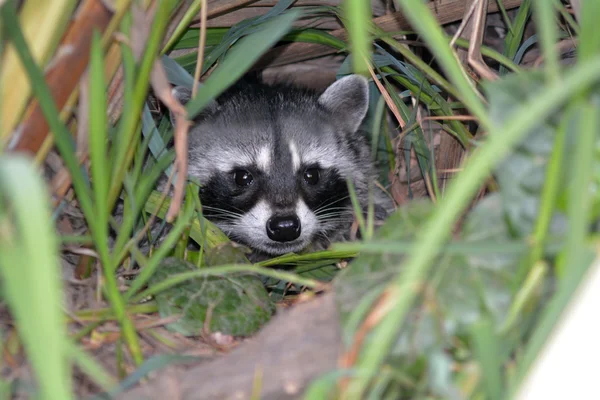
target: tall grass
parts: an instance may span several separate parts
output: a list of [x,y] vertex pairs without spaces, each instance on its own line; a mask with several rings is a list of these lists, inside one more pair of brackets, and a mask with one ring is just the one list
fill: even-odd
[[[599,31],[594,27],[599,10],[596,2],[583,2],[578,28],[578,60],[572,68],[562,67],[555,43],[561,36],[555,2],[524,1],[511,25],[502,55],[484,47],[483,54],[499,61],[502,79],[493,83],[476,81],[458,60],[449,38],[428,6],[420,0],[398,0],[398,6],[436,61],[435,67],[422,60],[413,49],[373,24],[368,2],[348,0],[339,7],[321,6],[289,9],[293,2],[282,0],[265,15],[242,21],[229,29],[208,28],[202,72],[203,86],[185,108],[191,119],[246,73],[267,50],[281,42],[317,43],[351,55],[351,71],[376,78],[381,85],[372,85],[375,112],[365,124],[374,128],[374,153],[382,163],[381,175],[387,177],[400,157],[410,158],[410,153],[393,154],[393,145],[399,133],[416,153],[421,175],[431,180],[428,189],[437,204],[410,202],[374,234],[372,215],[360,224],[365,240],[324,252],[284,256],[252,265],[239,253],[226,247],[227,238],[202,216],[202,208],[192,181],[179,215],[160,244],[144,226],[149,217],[164,221],[170,201],[152,189],[171,174],[175,154],[166,148],[172,129],[166,116],[153,117],[147,103],[153,68],[161,61],[170,82],[192,86],[197,53],[165,60],[170,49],[195,48],[200,32],[187,26],[201,7],[201,1],[190,2],[177,29],[165,37],[179,2],[160,0],[155,5],[145,46],[136,50],[134,5],[122,1],[108,29],[118,29],[116,38],[97,31],[86,50],[90,55],[87,75],[80,83],[89,87],[89,102],[82,97],[90,121],[79,129],[90,141],[83,158],[76,147],[71,126],[64,122],[71,111],[58,109],[43,73],[73,11],[74,1],[50,2],[43,6],[49,20],[32,13],[33,1],[26,1],[18,14],[13,0],[0,3],[0,15],[8,46],[3,49],[2,141],[16,140],[13,128],[24,119],[29,89],[12,98],[24,79],[43,112],[90,232],[85,240],[95,252],[94,265],[102,274],[101,291],[109,307],[100,318],[69,339],[61,306],[63,291],[56,232],[50,217],[50,198],[30,160],[10,154],[0,154],[0,282],[27,357],[35,371],[41,398],[73,398],[71,362],[75,364],[105,391],[118,386],[116,380],[74,343],[108,318],[116,320],[127,352],[140,377],[148,368],[134,323],[137,313],[156,311],[155,303],[141,308],[140,301],[193,279],[245,272],[258,274],[283,294],[289,285],[321,290],[334,262],[360,254],[333,287],[352,292],[355,303],[342,313],[349,363],[333,377],[323,377],[306,391],[307,398],[322,398],[327,394],[346,399],[442,397],[451,393],[490,399],[507,398],[516,394],[587,271],[596,246],[595,225],[600,207],[597,195],[597,85],[600,80]],[[445,120],[440,125],[469,151],[468,158],[444,194],[437,188],[435,158],[415,107]],[[532,13],[544,61],[542,75],[515,66],[526,23]],[[538,171],[543,177],[525,195],[500,178],[508,160]],[[400,351],[419,314],[426,320],[435,313],[436,328],[421,328],[435,339],[410,357]],[[114,91],[107,90],[115,58],[123,66],[123,105],[116,125],[107,116]],[[297,22],[322,15],[340,15],[349,35],[347,41]],[[195,262],[199,269],[176,274],[156,284],[152,280],[166,257],[175,255]],[[464,292],[479,307],[474,319],[452,314],[454,294]],[[499,190],[465,217],[477,194],[493,175],[499,176]],[[533,208],[532,224],[511,218],[525,196],[533,197]],[[141,270],[124,291],[118,286],[117,270],[135,263]],[[455,115],[457,109],[466,110],[486,135],[480,140]],[[385,124],[384,103],[394,116],[398,131],[390,135]],[[499,290],[506,309],[499,310],[487,300]],[[500,259],[505,267],[489,283],[487,274]],[[36,38],[31,28],[42,21],[47,37]],[[188,236],[201,247],[199,251],[185,249]],[[568,227],[567,234],[555,231],[557,217]],[[281,264],[293,265],[291,273],[268,268]],[[148,254],[140,250],[140,238],[154,247]],[[112,215],[118,203],[124,210],[118,222]],[[510,97],[526,86],[532,88],[519,99]],[[114,361],[124,371],[128,357]],[[532,184],[515,177],[515,186]],[[466,218],[461,231],[455,230],[462,216]],[[455,286],[459,277],[466,277],[462,288]],[[80,239],[62,238],[75,244]]]

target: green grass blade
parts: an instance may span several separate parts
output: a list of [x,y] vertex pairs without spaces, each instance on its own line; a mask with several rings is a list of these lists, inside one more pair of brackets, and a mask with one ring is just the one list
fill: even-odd
[[581,33],[579,36],[578,57],[580,61],[588,60],[596,56],[600,51],[600,31],[598,28],[598,18],[600,14],[600,2],[591,0],[581,2],[581,19],[580,23]]
[[68,352],[71,358],[78,367],[84,373],[104,390],[107,391],[113,388],[117,383],[115,379],[92,357],[73,343],[68,343]]
[[482,103],[473,87],[473,83],[466,77],[463,69],[449,45],[448,39],[427,5],[419,0],[399,0],[402,10],[411,23],[424,38],[432,52],[436,55],[436,60],[456,87],[456,98],[462,101],[485,129],[489,129],[491,125],[490,121]]
[[570,175],[568,191],[568,202],[569,234],[566,240],[566,247],[563,253],[558,258],[556,267],[558,276],[563,277],[568,274],[572,264],[584,253],[589,226],[589,217],[591,206],[591,197],[589,193],[594,167],[594,160],[595,144],[597,140],[598,125],[597,108],[590,104],[582,103],[574,103],[575,116],[579,117],[577,123],[579,128],[573,156],[574,163],[571,167],[572,171]]
[[160,0],[156,6],[155,16],[146,45],[144,54],[137,70],[137,78],[133,90],[132,104],[127,113],[123,112],[118,132],[119,145],[115,153],[112,177],[109,193],[109,206],[115,204],[120,192],[126,171],[134,154],[136,146],[134,146],[135,140],[139,139],[138,130],[139,121],[148,90],[150,73],[156,60],[163,35],[168,23],[174,1],[166,0]]
[[281,41],[312,43],[328,46],[339,50],[343,50],[347,47],[346,43],[342,40],[328,33],[328,32],[316,29],[304,29],[300,30],[294,30],[283,37]]
[[244,265],[228,264],[207,268],[202,268],[195,271],[188,272],[172,275],[167,279],[150,287],[132,298],[132,302],[140,301],[149,296],[156,294],[187,280],[200,277],[213,276],[219,276],[231,273],[238,273],[243,272],[254,273],[296,284],[300,286],[305,286],[309,288],[317,288],[321,286],[321,283],[312,279],[302,278],[295,274],[278,270],[250,265]]
[[[28,356],[40,386],[41,398],[61,400],[71,399],[71,374],[66,354],[66,342],[67,334],[61,309],[62,299],[61,265],[59,264],[58,243],[50,217],[50,208],[46,201],[48,194],[44,189],[44,183],[31,163],[21,157],[5,157],[0,157],[0,241],[0,270],[4,291]],[[8,217],[7,212],[10,208],[15,218]]]
[[[499,63],[502,67],[506,68],[512,72],[519,73],[523,71],[518,65],[513,62],[513,60],[498,52],[492,48],[485,46],[481,46],[480,50],[482,55],[491,59]],[[464,49],[468,49],[470,43],[465,39],[461,38],[457,38],[456,45]]]
[[125,295],[127,299],[131,298],[136,292],[146,284],[160,264],[162,260],[166,257],[173,247],[189,223],[194,213],[194,206],[192,201],[186,198],[186,204],[184,210],[158,250],[154,253],[148,262],[133,281]]
[[471,327],[470,332],[474,347],[474,352],[480,366],[487,400],[498,400],[502,399],[503,385],[503,381],[501,373],[501,367],[499,345],[499,341],[495,334],[493,321],[487,317],[482,318]]
[[[510,59],[513,60],[521,44],[526,24],[529,18],[531,10],[531,0],[524,0],[521,5],[513,23],[512,28],[506,35],[503,54]],[[506,74],[508,71],[504,66],[500,66],[500,75]]]
[[[202,4],[202,0],[194,0],[173,32],[169,40],[162,50],[160,54],[163,55],[172,49],[175,45],[179,43],[182,36],[188,29],[189,26],[192,21],[198,14],[201,8]],[[196,40],[196,46],[192,47],[196,47],[198,43],[198,40]]]
[[219,67],[210,76],[200,90],[198,96],[190,101],[187,105],[188,116],[191,118],[195,117],[209,102],[215,98],[241,77],[260,56],[280,39],[291,27],[293,22],[301,16],[301,11],[297,10],[292,10],[273,18],[262,25],[262,29],[240,40],[229,52],[227,56]]
[[[103,263],[109,262],[108,236],[109,210],[107,201],[110,167],[107,157],[108,138],[107,131],[108,127],[107,120],[107,107],[104,77],[104,66],[100,35],[94,31],[91,51],[89,73],[90,90],[89,94],[89,149],[91,165],[91,174],[94,199],[96,228],[93,234],[95,246],[101,255]],[[113,267],[108,263],[103,266],[112,271]]]
[[343,6],[344,13],[347,20],[345,27],[348,32],[351,45],[352,63],[353,69],[356,74],[368,75],[368,65],[370,64],[371,44],[371,40],[369,32],[369,28],[371,16],[370,2],[363,0],[346,0]]
[[554,214],[558,194],[561,187],[563,174],[565,150],[565,141],[570,121],[569,117],[563,119],[557,129],[551,155],[546,170],[546,176],[540,202],[540,210],[535,225],[532,239],[533,245],[529,257],[523,265],[517,275],[516,284],[520,284],[521,280],[538,261],[542,258],[545,243],[547,238],[552,217]]
[[558,36],[556,29],[555,14],[554,4],[546,0],[533,0],[534,11],[533,16],[536,23],[537,31],[540,37],[540,42],[545,63],[545,70],[548,81],[557,81],[560,77],[560,70],[558,52],[556,48],[556,43]]

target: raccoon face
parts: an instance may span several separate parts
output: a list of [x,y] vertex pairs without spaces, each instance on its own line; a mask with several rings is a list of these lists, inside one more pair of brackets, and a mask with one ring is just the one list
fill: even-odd
[[[201,182],[200,196],[206,217],[214,222],[231,238],[263,253],[277,255],[299,251],[316,241],[326,241],[343,229],[348,229],[354,219],[345,179],[352,179],[359,195],[366,193],[367,181],[373,177],[368,147],[362,134],[357,132],[368,106],[368,89],[366,79],[353,75],[341,79],[332,85],[321,95],[305,90],[284,86],[257,85],[242,87],[226,95],[210,107],[196,122],[189,135],[189,173]],[[187,94],[177,87],[175,93],[180,99]]]

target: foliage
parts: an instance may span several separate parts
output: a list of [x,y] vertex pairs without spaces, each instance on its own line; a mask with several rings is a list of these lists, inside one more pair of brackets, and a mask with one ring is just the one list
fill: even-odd
[[[2,119],[0,167],[0,296],[6,302],[35,375],[41,398],[72,398],[72,362],[102,389],[116,395],[150,370],[181,359],[144,359],[135,321],[138,314],[158,311],[161,317],[183,316],[169,327],[188,336],[217,331],[234,335],[251,335],[274,313],[274,302],[329,281],[337,295],[346,350],[356,356],[334,378],[318,380],[307,391],[307,398],[321,398],[334,391],[339,398],[503,398],[515,395],[591,263],[597,246],[600,167],[598,131],[600,63],[597,1],[583,2],[576,22],[560,2],[523,1],[509,27],[502,52],[483,47],[482,54],[499,63],[497,81],[476,80],[458,60],[448,36],[428,5],[420,0],[398,0],[397,8],[410,21],[409,44],[425,43],[435,63],[373,22],[364,1],[349,0],[341,6],[292,6],[293,1],[281,0],[264,14],[224,28],[188,27],[203,2],[160,0],[148,10],[149,1],[115,1],[113,13],[94,21],[96,27],[80,54],[88,73],[78,78],[61,101],[49,70],[61,60],[49,58],[66,34],[75,1],[53,1],[43,5],[45,19],[33,12],[36,1],[25,1],[17,13],[17,1],[0,2],[2,34],[8,44],[2,48]],[[161,65],[170,84],[190,86],[201,76],[203,85],[185,108],[191,118],[247,72],[274,44],[307,43],[348,55],[337,75],[357,72],[371,77],[371,105],[364,126],[370,133],[382,183],[394,185],[399,172],[409,177],[412,153],[432,201],[412,200],[398,209],[373,235],[371,217],[359,221],[364,240],[323,251],[288,255],[250,265],[244,253],[203,216],[195,182],[188,182],[182,209],[165,231],[170,199],[154,189],[167,188],[176,155],[167,147],[174,134],[167,113],[156,113],[148,96],[150,87],[161,97],[155,66]],[[64,298],[59,261],[59,245],[85,246],[93,255],[93,268],[101,273],[100,290],[110,308],[68,340],[60,301]],[[75,343],[109,318],[116,321],[121,333],[116,352],[131,356],[114,360],[120,370],[140,368],[121,384]],[[437,116],[444,134],[453,136],[468,152],[465,163],[445,191],[440,185],[433,142],[422,115]],[[48,129],[38,129],[31,152],[42,162],[54,144],[70,182],[51,185],[49,197],[31,162],[10,153],[23,144],[32,115],[43,117]],[[57,237],[49,214],[51,199],[56,216],[75,198],[88,230],[86,238]],[[573,66],[562,65],[555,41],[577,34],[577,57]],[[348,36],[317,29],[304,20],[338,16],[348,29]],[[537,41],[545,63],[535,71],[520,66],[524,51]],[[115,91],[106,87],[118,80],[117,67],[122,66],[122,107],[114,114]],[[167,56],[170,50],[197,49],[202,37],[206,47],[176,58]],[[117,274],[139,269],[123,291]],[[533,20],[537,29],[535,40],[524,41],[526,25]],[[475,119],[478,131],[459,117],[466,112]],[[385,106],[398,130],[390,133]],[[76,99],[80,106],[76,119],[71,119]],[[0,381],[0,396],[12,389]],[[340,274],[339,265],[356,256]],[[483,200],[474,201],[479,192],[487,193]],[[33,40],[36,23],[42,33]],[[399,171],[400,159],[408,170]],[[141,303],[150,295],[154,302]]]

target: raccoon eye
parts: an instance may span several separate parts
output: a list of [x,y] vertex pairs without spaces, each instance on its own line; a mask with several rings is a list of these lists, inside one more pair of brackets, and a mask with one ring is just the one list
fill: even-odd
[[314,185],[318,184],[319,180],[319,169],[317,168],[310,168],[306,169],[303,176],[306,183],[310,185]]
[[252,175],[249,171],[239,169],[241,170],[236,170],[233,172],[233,176],[236,184],[241,187],[245,187],[250,185],[252,184],[254,179]]

